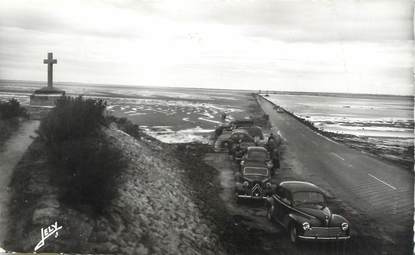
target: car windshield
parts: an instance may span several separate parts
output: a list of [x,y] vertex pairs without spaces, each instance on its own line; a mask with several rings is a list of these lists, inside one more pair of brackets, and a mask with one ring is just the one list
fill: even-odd
[[241,140],[243,142],[250,142],[254,140],[248,135],[244,133],[234,133],[232,137],[235,141]]
[[255,150],[251,150],[249,151],[248,152],[248,157],[246,157],[250,160],[260,161],[264,161],[268,160],[268,156],[266,151]]
[[327,204],[326,203],[324,195],[318,192],[315,192],[303,191],[301,192],[297,192],[293,193],[293,202],[294,206],[299,206],[314,207],[316,206],[323,207]]
[[248,127],[253,125],[254,124],[253,121],[247,120],[243,120],[245,121],[235,121],[234,124],[236,127]]
[[260,139],[264,139],[263,138],[262,130],[259,128],[254,127],[250,128],[247,130],[250,135],[254,137],[256,136],[260,138]]
[[245,168],[244,169],[244,175],[253,175],[264,176],[268,176],[268,170],[267,168],[255,167],[247,167]]

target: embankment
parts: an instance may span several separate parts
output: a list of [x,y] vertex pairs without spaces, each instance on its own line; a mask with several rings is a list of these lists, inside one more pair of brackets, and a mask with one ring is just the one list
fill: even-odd
[[114,124],[104,131],[111,144],[121,149],[128,162],[128,166],[117,179],[118,185],[118,197],[107,206],[103,215],[94,215],[70,208],[58,201],[52,178],[48,179],[48,171],[55,171],[47,161],[44,146],[38,138],[29,148],[15,169],[10,187],[12,194],[10,209],[11,222],[5,244],[6,250],[31,252],[40,240],[40,230],[56,222],[63,227],[56,238],[52,236],[47,239],[44,246],[39,251],[50,252],[149,254],[223,254],[224,250],[211,218],[205,216],[204,211],[207,207],[204,202],[200,201],[185,170],[173,153],[176,147],[170,151],[160,144],[148,138],[136,139],[119,130]]

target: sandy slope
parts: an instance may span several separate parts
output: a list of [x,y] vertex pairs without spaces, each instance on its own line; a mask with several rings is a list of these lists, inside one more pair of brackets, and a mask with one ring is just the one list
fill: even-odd
[[39,229],[57,221],[59,225],[63,227],[57,238],[48,238],[40,252],[110,253],[117,254],[223,254],[222,250],[218,243],[218,237],[212,231],[208,222],[202,215],[191,195],[191,187],[184,182],[183,171],[177,164],[177,159],[165,154],[158,145],[135,139],[111,125],[105,132],[110,142],[121,149],[129,163],[127,169],[123,170],[118,180],[119,184],[119,197],[115,199],[109,204],[105,214],[101,216],[94,216],[74,210],[58,202],[56,195],[56,190],[47,176],[47,171],[53,171],[53,166],[49,165],[44,154],[39,154],[42,150],[43,146],[39,140],[34,143],[17,166],[15,173],[18,177],[12,184],[13,202],[11,209],[13,215],[12,224],[13,228],[8,232],[6,250],[32,252],[40,238]]
[[163,151],[152,150],[145,144],[114,128],[110,128],[106,133],[117,146],[121,148],[130,163],[128,168],[122,177],[120,191],[120,198],[114,202],[110,209],[113,220],[120,222],[120,228],[109,235],[119,247],[119,251],[123,253],[180,254],[213,254],[221,251],[215,245],[217,237],[211,231],[207,223],[200,217],[201,213],[190,197],[190,190],[182,180],[181,170],[172,162],[167,162],[158,156]]

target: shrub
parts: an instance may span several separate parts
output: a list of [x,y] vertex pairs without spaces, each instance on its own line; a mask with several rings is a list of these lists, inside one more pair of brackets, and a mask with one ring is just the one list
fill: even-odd
[[106,117],[106,123],[109,124],[113,122],[117,124],[118,128],[131,136],[138,139],[139,138],[141,137],[139,125],[133,123],[129,120],[126,118],[118,118],[114,116],[110,115]]
[[75,98],[63,97],[57,101],[56,106],[41,123],[38,131],[41,139],[47,144],[49,160],[56,166],[55,172],[50,173],[52,178],[59,189],[59,196],[60,200],[75,208],[82,209],[86,206],[90,208],[97,213],[102,212],[106,206],[116,195],[116,178],[121,169],[125,166],[121,151],[113,146],[106,140],[101,128],[105,123],[104,111],[106,106],[106,102],[102,100],[84,99],[81,97]]
[[48,114],[47,118],[43,120],[39,128],[39,136],[48,144],[60,143],[60,142],[71,139],[78,139],[96,134],[99,130],[100,126],[105,124],[104,111],[106,107],[106,102],[102,100],[84,99],[81,97],[73,98],[64,96],[57,100],[55,108]]
[[9,119],[17,117],[26,117],[28,116],[27,112],[25,108],[21,107],[20,103],[14,98],[13,98],[6,102],[1,102],[0,100],[0,119]]
[[64,202],[76,208],[80,206],[87,205],[91,207],[95,212],[99,213],[103,211],[108,203],[116,196],[116,179],[121,169],[125,167],[125,162],[122,158],[121,151],[113,147],[106,141],[104,137],[89,137],[84,139],[68,140],[63,142],[55,148],[52,159],[54,164],[59,167],[52,174],[53,179],[60,189],[60,199]]

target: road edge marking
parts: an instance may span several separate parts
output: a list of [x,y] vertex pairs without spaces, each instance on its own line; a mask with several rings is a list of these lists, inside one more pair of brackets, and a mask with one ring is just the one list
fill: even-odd
[[345,161],[345,159],[337,154],[333,152],[331,152],[331,154],[344,161]]
[[377,180],[387,186],[394,190],[397,190],[397,188],[380,179],[373,175],[369,173],[368,174],[369,176]]

